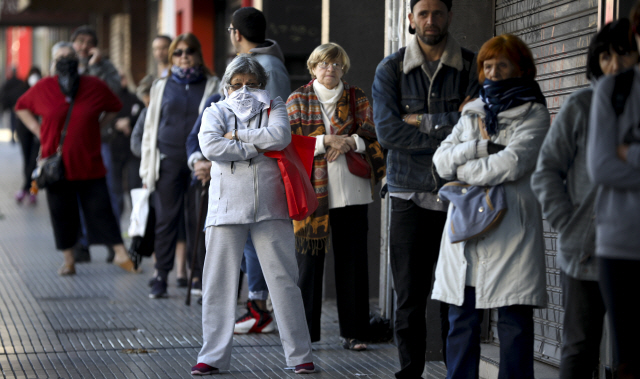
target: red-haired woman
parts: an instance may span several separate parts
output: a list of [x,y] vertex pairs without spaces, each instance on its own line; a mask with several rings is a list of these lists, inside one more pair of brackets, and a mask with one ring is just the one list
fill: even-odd
[[484,44],[478,54],[479,79],[483,86],[480,92],[480,98],[464,107],[459,122],[434,155],[434,162],[439,174],[445,179],[461,181],[476,186],[503,186],[508,209],[498,226],[480,236],[458,243],[452,243],[449,234],[454,207],[450,206],[445,230],[443,234],[433,293],[433,298],[450,304],[449,313],[450,328],[447,339],[447,378],[478,378],[480,351],[480,327],[484,308],[498,308],[498,332],[501,346],[499,378],[514,378],[533,379],[533,308],[546,306],[544,245],[541,210],[529,184],[539,150],[550,124],[550,118],[543,95],[534,79],[536,72],[531,52],[523,41],[513,35],[502,35],[493,38]]

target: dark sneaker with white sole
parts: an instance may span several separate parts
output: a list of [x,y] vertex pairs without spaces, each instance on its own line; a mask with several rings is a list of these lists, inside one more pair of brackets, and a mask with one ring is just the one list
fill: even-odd
[[149,294],[149,298],[154,299],[161,298],[165,298],[168,296],[167,293],[167,284],[165,280],[160,276],[156,276],[158,277],[154,278],[150,293]]

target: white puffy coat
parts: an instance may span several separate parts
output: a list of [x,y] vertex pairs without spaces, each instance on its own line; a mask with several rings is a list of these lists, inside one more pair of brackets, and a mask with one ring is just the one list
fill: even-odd
[[[547,302],[545,275],[545,261],[542,219],[540,207],[530,187],[530,177],[535,167],[537,156],[550,124],[549,112],[541,104],[527,103],[498,114],[499,132],[490,138],[492,142],[507,146],[497,154],[487,155],[487,141],[482,141],[478,124],[479,117],[485,119],[484,103],[479,99],[464,107],[460,121],[434,154],[434,163],[441,177],[452,180],[456,179],[473,185],[488,186],[503,184],[507,198],[508,210],[498,227],[478,238],[455,244],[450,243],[446,228],[443,233],[432,298],[459,306],[463,304],[468,264],[475,264],[476,308],[491,308],[519,304],[545,307]],[[464,253],[473,259],[469,263]],[[447,228],[450,222],[447,218]]]

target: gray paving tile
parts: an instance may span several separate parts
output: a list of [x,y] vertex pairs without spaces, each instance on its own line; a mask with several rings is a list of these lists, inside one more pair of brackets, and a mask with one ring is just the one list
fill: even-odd
[[[149,378],[191,378],[190,367],[194,365],[202,342],[201,307],[194,303],[190,308],[184,305],[185,290],[174,288],[175,278],[170,276],[169,299],[149,301],[147,281],[153,269],[149,259],[143,263],[144,274],[132,275],[104,262],[107,253],[105,247],[91,246],[92,263],[77,265],[78,274],[73,277],[60,277],[55,273],[63,257],[55,248],[44,194],[40,194],[38,206],[18,206],[13,199],[13,194],[20,182],[19,148],[0,141],[0,211],[4,216],[0,221],[0,367],[5,378]],[[398,367],[396,348],[390,344],[372,344],[367,352],[345,351],[340,344],[335,302],[326,302],[322,312],[323,340],[313,344],[316,365],[320,371],[311,378],[391,378]],[[221,373],[220,378],[299,378],[291,370],[287,370],[278,333],[264,335],[250,335],[234,336],[231,370]],[[429,379],[444,378],[446,371],[442,363],[428,363],[425,374]],[[148,349],[151,353],[125,354],[124,349]],[[244,312],[243,306],[238,306],[238,315]]]

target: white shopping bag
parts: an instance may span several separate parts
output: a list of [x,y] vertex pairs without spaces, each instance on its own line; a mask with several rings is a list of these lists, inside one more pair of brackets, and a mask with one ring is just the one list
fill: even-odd
[[131,189],[132,209],[130,219],[130,223],[128,231],[129,237],[144,237],[149,213],[149,200],[150,192],[145,188]]

